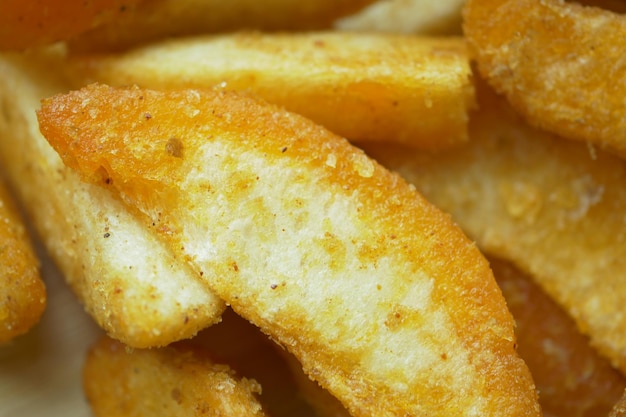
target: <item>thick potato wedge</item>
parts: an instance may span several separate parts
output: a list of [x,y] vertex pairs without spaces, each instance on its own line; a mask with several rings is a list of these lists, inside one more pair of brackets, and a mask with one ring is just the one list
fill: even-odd
[[4,181],[0,179],[0,344],[5,342],[25,333],[38,322],[46,306],[47,295],[45,285],[40,275],[39,262],[37,258],[21,216]]
[[339,398],[354,416],[540,415],[531,375],[515,351],[513,320],[484,257],[447,216],[431,205],[398,176],[388,172],[344,140],[304,118],[280,108],[230,92],[201,90],[160,91],[93,86],[45,100],[38,114],[41,131],[66,162],[86,180],[111,189],[138,212],[137,216],[168,240],[173,251],[190,260],[204,280],[239,314],[257,325],[299,359],[306,373]]
[[609,149],[626,158],[626,120],[624,116],[626,89],[626,61],[623,54],[626,49],[626,17],[617,13],[561,0],[468,0],[464,10],[464,32],[480,73],[499,92],[504,93],[515,109],[525,116],[529,123],[567,138],[592,143],[603,149]]
[[141,0],[60,0],[53,1],[35,0],[3,0],[0,4],[0,50],[18,50],[45,45],[58,41],[69,39],[83,32],[110,21],[117,20]]
[[83,375],[83,384],[88,401],[96,417],[136,417],[140,416],[163,417],[204,417],[221,416],[262,417],[266,415],[256,397],[262,390],[256,381],[237,377],[228,365],[216,363],[207,350],[200,350],[183,342],[158,349],[129,349],[121,343],[105,337],[93,346],[87,354]]
[[167,38],[241,30],[290,31],[294,30],[305,31],[330,27],[334,20],[358,10],[374,0],[246,0],[153,0],[145,2],[132,13],[121,16],[113,22],[90,31],[70,43],[73,51],[121,50],[142,44],[149,43]]
[[529,367],[538,390],[540,402],[544,415],[556,417],[585,417],[606,416],[622,395],[626,386],[626,377],[613,367],[590,346],[588,338],[582,335],[569,315],[559,306],[529,277],[523,274],[509,263],[495,259],[489,259],[497,281],[502,290],[508,305],[516,321],[516,333],[519,347],[518,351]]
[[0,59],[0,132],[0,155],[2,166],[47,249],[90,314],[111,336],[133,346],[142,347],[167,344],[175,340],[191,337],[200,329],[218,321],[225,304],[198,279],[196,274],[162,244],[154,233],[142,226],[113,195],[97,187],[82,183],[75,173],[65,167],[59,157],[40,134],[35,114],[42,98],[68,88],[55,69],[63,65],[52,52],[47,57],[31,55],[5,56]]
[[345,31],[377,32],[431,35],[458,35],[462,34],[461,23],[461,10],[466,0],[377,0],[376,2],[353,14],[338,19],[333,25],[335,29]]
[[309,34],[272,34],[244,33],[188,39],[162,43],[120,54],[78,57],[73,61],[71,79],[79,80],[76,87],[95,81],[113,85],[137,85],[150,88],[210,87],[219,85],[228,90],[244,90],[258,95],[269,101],[306,116],[344,137],[360,140],[385,140],[403,143],[423,149],[443,149],[466,141],[468,113],[474,104],[474,93],[469,62],[464,41],[460,38],[443,39],[402,36],[355,34],[326,32]]
[[506,101],[481,84],[478,91],[480,111],[475,112],[470,119],[470,140],[468,145],[455,150],[431,155],[391,147],[387,144],[375,147],[362,144],[370,155],[414,184],[431,202],[450,213],[454,219],[485,253],[510,261],[529,275],[574,318],[580,330],[590,336],[592,345],[612,361],[613,365],[626,372],[626,313],[626,288],[623,277],[626,266],[626,233],[624,213],[626,209],[626,166],[624,161],[612,155],[573,141],[564,140],[528,126]]

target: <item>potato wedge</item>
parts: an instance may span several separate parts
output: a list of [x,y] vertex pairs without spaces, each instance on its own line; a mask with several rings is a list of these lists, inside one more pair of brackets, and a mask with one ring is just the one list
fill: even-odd
[[96,417],[133,417],[140,416],[163,417],[202,417],[221,416],[262,417],[266,415],[256,397],[262,390],[256,381],[238,377],[227,364],[219,364],[211,356],[209,351],[195,348],[188,343],[181,342],[168,347],[153,349],[129,349],[121,343],[105,337],[97,342],[88,352],[83,373],[83,384],[91,409]]
[[219,320],[225,304],[199,280],[196,274],[162,244],[156,235],[141,225],[113,195],[105,190],[83,183],[75,173],[65,167],[59,157],[40,134],[35,114],[42,98],[68,88],[66,83],[55,70],[64,64],[55,51],[48,54],[6,55],[0,58],[0,132],[0,155],[2,166],[46,247],[89,313],[113,337],[135,347],[164,345],[176,340],[193,336],[197,331]]
[[623,277],[626,266],[626,230],[624,226],[626,206],[626,166],[624,161],[608,153],[531,128],[503,99],[481,83],[478,90],[479,110],[470,118],[470,140],[467,146],[437,154],[413,153],[407,148],[393,148],[387,144],[375,147],[363,144],[369,154],[387,167],[398,172],[417,187],[430,201],[451,214],[454,219],[485,253],[510,261],[529,275],[574,318],[580,330],[591,338],[591,344],[611,360],[612,364],[626,373],[626,313],[626,288]]
[[0,344],[10,340],[25,333],[40,320],[41,316],[45,309],[47,297],[45,285],[40,275],[39,262],[20,214],[4,181],[0,179]]
[[610,365],[609,361],[600,355],[590,346],[588,338],[581,334],[572,318],[559,306],[529,277],[522,273],[508,262],[491,258],[490,263],[497,281],[502,290],[508,305],[516,321],[516,333],[519,347],[518,351],[529,367],[538,390],[540,403],[544,414],[555,417],[583,417],[606,416],[622,395],[626,386],[626,377]]
[[358,10],[374,0],[246,0],[146,0],[134,12],[121,16],[112,23],[97,28],[70,42],[73,51],[118,51],[139,45],[158,41],[166,38],[244,30],[281,31],[305,31],[325,28],[329,28],[334,20]]
[[626,89],[626,61],[623,56],[626,45],[626,17],[619,13],[560,0],[469,0],[464,7],[464,33],[481,74],[497,91],[505,95],[513,107],[523,115],[530,124],[570,139],[593,143],[600,148],[610,150],[626,158],[626,121],[624,117]]
[[92,0],[88,1],[78,0],[57,0],[53,2],[42,0],[3,0],[0,6],[0,50],[20,50],[50,44],[57,41],[67,40],[83,32],[105,23],[118,19],[141,0]]
[[403,36],[356,34],[326,32],[301,34],[273,34],[241,33],[164,42],[121,54],[86,56],[77,57],[72,64],[71,78],[80,81],[74,86],[79,87],[94,81],[119,86],[136,84],[147,88],[205,88],[219,85],[228,90],[248,91],[269,101],[306,116],[344,137],[360,140],[385,140],[403,143],[423,149],[443,149],[466,141],[468,113],[475,103],[470,67],[464,41],[460,38],[441,39]]
[[168,240],[172,250],[190,260],[200,275],[239,314],[252,322],[300,359],[307,374],[340,399],[354,416],[429,415],[540,415],[531,375],[515,351],[513,320],[484,257],[449,217],[429,204],[398,176],[388,172],[343,139],[304,118],[278,107],[231,92],[200,90],[172,90],[165,92],[135,88],[118,89],[102,85],[93,86],[45,100],[38,114],[41,130],[69,167],[78,171],[85,180],[112,190],[138,211],[137,216]]

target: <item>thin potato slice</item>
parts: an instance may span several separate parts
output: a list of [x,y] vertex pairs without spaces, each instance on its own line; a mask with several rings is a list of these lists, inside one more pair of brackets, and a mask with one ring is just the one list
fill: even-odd
[[510,310],[516,320],[516,333],[519,347],[518,352],[528,365],[538,390],[540,403],[544,414],[555,417],[584,417],[607,416],[614,404],[620,399],[626,387],[626,377],[614,368],[590,346],[588,339],[579,332],[574,321],[535,283],[527,276],[507,262],[495,259],[489,259],[497,281],[502,290]]
[[344,137],[360,140],[385,140],[409,144],[424,149],[441,149],[466,141],[468,113],[474,104],[474,93],[469,62],[464,41],[460,38],[443,39],[402,36],[355,34],[326,32],[302,34],[272,34],[242,33],[165,42],[121,54],[78,57],[73,62],[72,78],[78,80],[77,87],[96,81],[111,85],[137,85],[148,88],[210,87],[220,85],[225,89],[250,91],[269,101],[306,116]]
[[63,40],[69,39],[81,33],[105,23],[118,19],[126,13],[128,9],[136,5],[141,0],[57,0],[53,1],[37,0],[3,0],[0,4],[0,50],[20,50],[44,45]]
[[38,322],[46,306],[47,295],[45,285],[40,275],[39,264],[23,221],[4,181],[0,180],[0,344],[8,341],[27,332]]
[[334,20],[359,10],[374,0],[227,0],[147,0],[132,13],[121,16],[113,22],[96,28],[71,42],[71,48],[75,51],[118,51],[139,45],[154,42],[166,38],[244,30],[279,31],[304,31],[329,28]]
[[623,114],[626,108],[626,61],[623,54],[626,49],[626,17],[610,11],[558,0],[469,0],[464,10],[464,31],[471,51],[477,62],[479,71],[497,91],[504,94],[516,110],[523,114],[531,124],[567,138],[589,142],[619,153],[622,157],[626,156],[626,119]]
[[626,270],[626,217],[626,165],[620,158],[575,142],[562,139],[530,127],[504,100],[482,85],[478,90],[480,110],[470,118],[470,140],[468,146],[438,154],[428,155],[403,148],[393,148],[387,144],[375,147],[364,144],[367,152],[387,167],[398,172],[417,187],[430,201],[451,214],[454,219],[485,253],[510,261],[529,275],[574,318],[581,331],[590,336],[592,345],[612,361],[613,365],[626,372],[626,288],[623,277]]
[[83,183],[76,174],[67,168],[39,132],[35,111],[40,105],[41,98],[68,88],[55,70],[63,64],[52,51],[48,56],[5,56],[0,59],[0,145],[0,162],[47,249],[90,314],[111,336],[133,346],[142,347],[167,344],[175,340],[191,337],[199,330],[219,320],[225,304],[201,282],[193,271],[171,253],[152,232],[142,226],[113,195],[100,188]]
[[141,416],[162,417],[203,417],[222,416],[261,417],[266,416],[256,396],[262,389],[256,381],[238,377],[228,365],[216,363],[207,350],[200,350],[184,342],[158,349],[129,349],[121,343],[105,337],[98,341],[88,352],[83,373],[83,382],[86,395],[95,417],[137,417]]
[[254,323],[299,358],[307,374],[340,399],[354,416],[540,415],[531,374],[516,354],[512,319],[487,263],[473,243],[451,222],[450,218],[425,201],[399,177],[388,172],[344,140],[299,115],[231,92],[202,90],[158,91],[94,85],[46,100],[38,113],[41,130],[69,166],[79,171],[84,179],[112,189],[139,212],[137,216],[170,242],[172,250],[189,259],[211,287],[240,315]]

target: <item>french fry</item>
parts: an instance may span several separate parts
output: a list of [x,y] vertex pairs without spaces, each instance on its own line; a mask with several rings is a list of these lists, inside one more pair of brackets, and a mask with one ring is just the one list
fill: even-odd
[[[46,306],[46,289],[40,275],[39,264],[23,221],[4,181],[0,180],[0,344],[10,340],[25,333],[38,322]],[[0,126],[3,124],[0,118]]]
[[167,38],[242,30],[283,31],[302,31],[329,28],[334,20],[358,10],[374,0],[242,0],[154,0],[145,2],[133,12],[123,15],[110,24],[101,26],[72,41],[71,49],[75,51],[97,51],[102,50],[117,51]]
[[427,155],[402,148],[393,148],[387,144],[375,147],[363,144],[369,154],[387,167],[400,173],[437,206],[451,214],[454,219],[486,254],[510,261],[529,275],[574,318],[582,333],[589,335],[592,345],[622,371],[626,372],[626,318],[623,310],[626,303],[626,288],[623,284],[623,275],[626,268],[626,232],[623,213],[626,209],[626,165],[621,159],[586,145],[563,139],[530,127],[507,105],[506,101],[481,84],[478,90],[479,110],[470,117],[470,140],[466,146],[438,154]]
[[539,416],[540,412],[532,379],[523,361],[516,355],[513,320],[484,257],[448,216],[429,204],[399,177],[388,172],[343,139],[304,118],[280,108],[230,92],[202,90],[155,91],[136,88],[122,89],[96,85],[45,100],[38,114],[40,129],[68,166],[78,171],[85,180],[112,190],[135,210],[146,226],[158,230],[174,252],[190,260],[209,286],[242,316],[254,323],[298,358],[306,372],[339,399],[354,416],[427,415],[435,417],[461,413]]
[[339,19],[332,24],[336,30],[347,31],[397,33],[429,35],[462,35],[461,22],[461,10],[466,0],[379,0],[359,11]]
[[54,151],[40,134],[35,114],[41,98],[69,88],[55,69],[63,65],[55,51],[44,55],[5,55],[0,60],[0,71],[3,75],[0,80],[0,155],[2,166],[46,247],[89,313],[111,336],[135,347],[164,345],[176,340],[193,336],[197,331],[219,320],[225,304],[207,288],[184,262],[176,257],[161,243],[156,235],[141,225],[113,195],[97,187],[82,183],[77,175],[65,167]]
[[424,149],[443,149],[466,141],[468,113],[474,104],[474,94],[470,68],[464,42],[461,38],[440,39],[402,36],[355,34],[326,32],[309,34],[274,34],[242,33],[165,42],[121,54],[78,57],[73,61],[71,79],[78,80],[77,87],[96,81],[111,85],[134,85],[153,88],[211,87],[219,85],[228,90],[248,91],[289,110],[306,116],[344,137],[360,140],[385,140],[409,144]]
[[83,381],[87,398],[96,417],[133,417],[137,416],[166,417],[174,416],[195,417],[225,416],[262,417],[266,415],[256,397],[262,389],[256,381],[238,377],[227,364],[219,364],[211,356],[209,351],[198,349],[184,342],[158,349],[141,349],[129,350],[121,343],[104,337],[89,350],[84,368]]
[[543,413],[555,417],[588,416],[607,416],[614,404],[620,399],[626,387],[626,377],[613,367],[590,346],[588,338],[582,335],[569,315],[562,309],[535,283],[531,279],[509,263],[491,258],[490,263],[497,281],[502,290],[508,305],[516,321],[516,331],[518,343],[518,351],[529,367],[539,393],[539,398]]
[[41,0],[3,0],[0,6],[0,50],[22,50],[72,38],[72,37],[97,26],[117,19],[124,15],[141,0],[93,0],[89,1],[75,0],[62,0],[53,2]]

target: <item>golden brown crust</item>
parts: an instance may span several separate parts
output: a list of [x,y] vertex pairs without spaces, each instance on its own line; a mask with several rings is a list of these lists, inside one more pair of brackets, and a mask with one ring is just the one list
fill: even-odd
[[469,0],[464,8],[464,30],[471,52],[477,63],[479,71],[498,92],[505,94],[515,109],[525,116],[529,123],[567,138],[590,142],[602,148],[608,148],[626,157],[626,120],[623,116],[626,83],[623,75],[626,71],[623,53],[626,47],[626,18],[614,12],[558,0]]
[[172,243],[172,249],[189,258],[209,285],[238,312],[259,326],[298,357],[307,373],[341,400],[354,415],[446,415],[464,413],[482,415],[540,415],[531,375],[514,351],[513,321],[485,259],[447,216],[426,202],[414,189],[343,140],[303,118],[273,106],[231,93],[190,90],[160,92],[95,85],[46,100],[38,114],[41,130],[69,166],[80,171],[85,179],[114,189]]
[[200,281],[194,271],[173,255],[154,233],[147,229],[112,195],[99,187],[83,183],[77,175],[67,168],[39,132],[35,112],[42,98],[68,88],[57,70],[64,64],[54,51],[49,55],[25,54],[20,56],[7,55],[0,58],[0,106],[0,158],[3,169],[45,247],[88,312],[109,335],[134,347],[163,346],[173,341],[191,337],[201,329],[218,321],[225,304]]
[[626,268],[626,232],[622,213],[626,210],[626,166],[621,158],[575,142],[565,140],[528,126],[509,105],[483,84],[478,90],[480,110],[474,113],[470,120],[470,140],[468,146],[435,155],[418,154],[405,148],[375,147],[367,146],[367,152],[388,167],[399,172],[412,183],[432,202],[449,213],[463,229],[487,254],[508,260],[535,279],[547,293],[573,317],[582,332],[590,336],[592,345],[615,366],[626,373],[626,316],[622,313],[626,301],[626,288],[623,284],[623,272]]
[[87,355],[83,373],[83,384],[87,399],[95,416],[102,417],[176,416],[193,417],[228,416],[261,417],[265,415],[256,397],[262,389],[256,381],[237,377],[228,365],[215,363],[208,351],[196,348],[183,342],[165,348],[145,349],[130,349],[121,343],[105,337],[92,346]]
[[33,248],[25,226],[8,190],[4,181],[0,180],[0,344],[25,333],[38,322],[46,306],[46,290],[45,285],[40,276],[39,263]]

